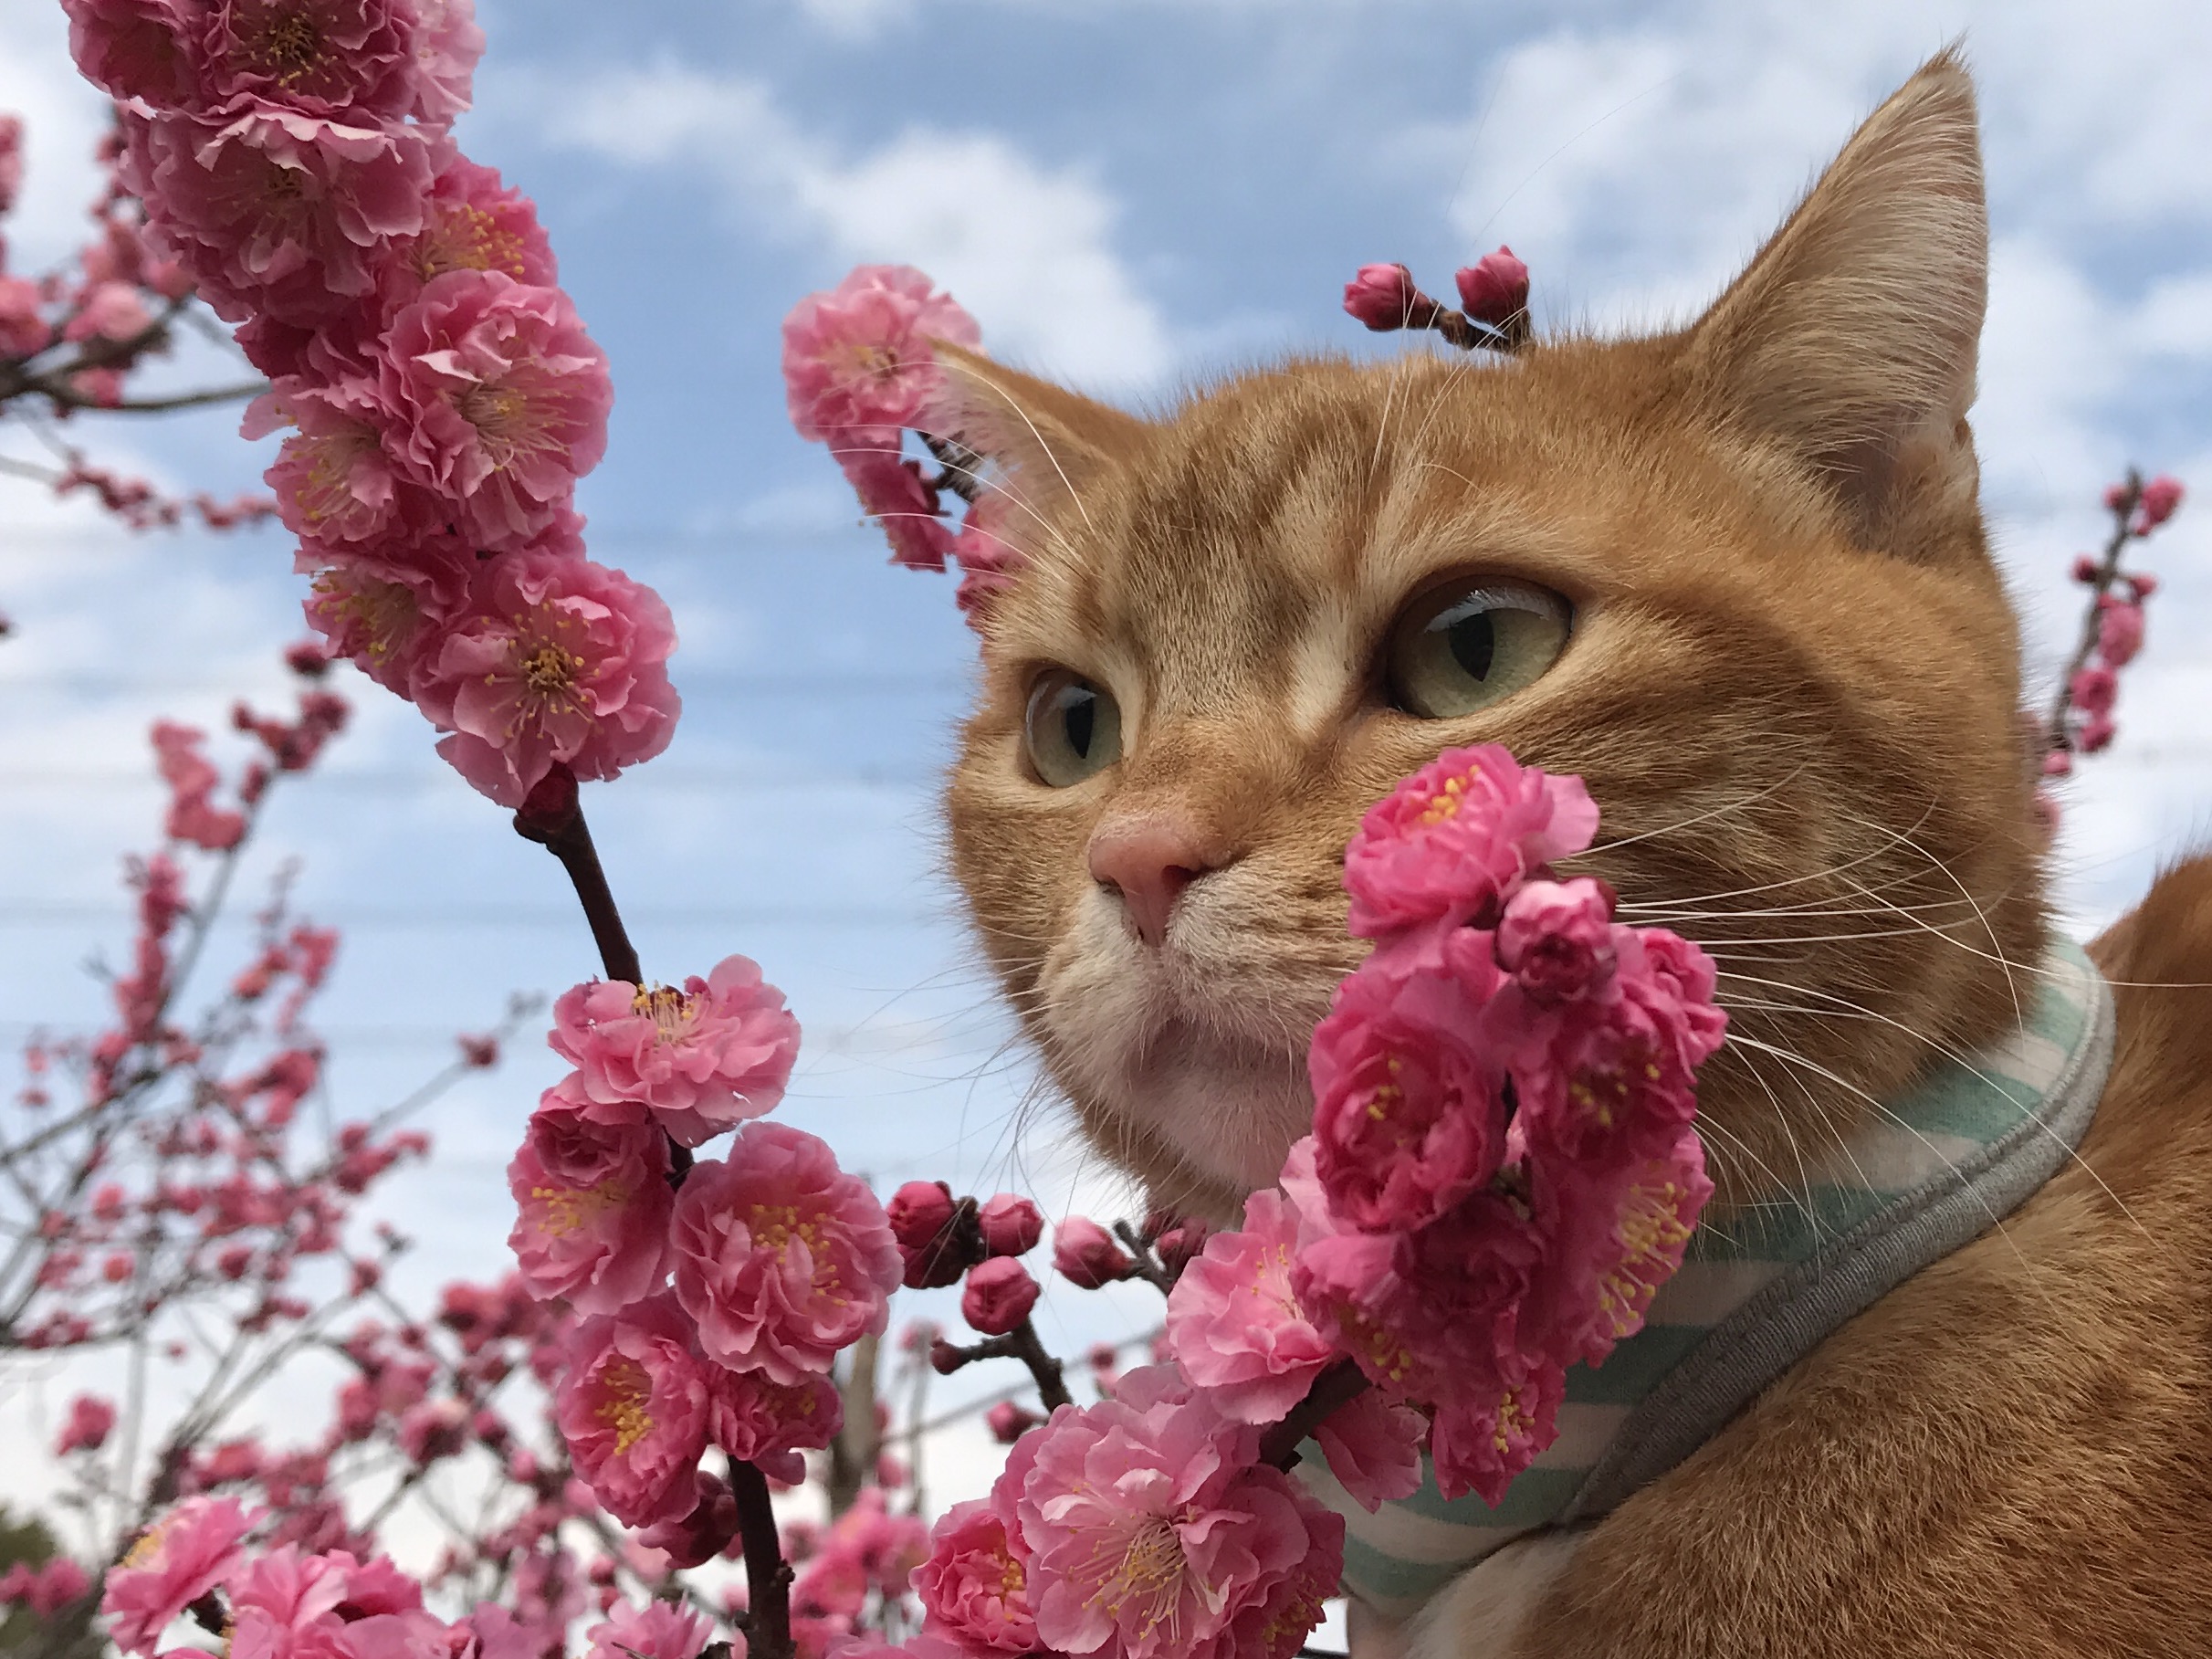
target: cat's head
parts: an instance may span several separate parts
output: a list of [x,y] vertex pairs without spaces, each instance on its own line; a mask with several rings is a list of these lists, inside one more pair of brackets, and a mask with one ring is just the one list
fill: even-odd
[[2015,625],[1987,549],[1967,424],[1986,288],[1986,220],[1971,83],[1946,54],[1880,109],[1752,265],[1693,327],[1647,339],[1551,338],[1503,362],[1413,351],[1387,364],[1306,359],[1232,378],[1145,422],[966,354],[950,353],[960,435],[996,463],[1005,534],[1029,562],[984,623],[984,685],[949,793],[953,866],[1018,1016],[1096,1145],[1170,1203],[1228,1215],[1308,1127],[1307,1036],[1365,946],[1347,936],[1341,853],[1364,809],[1445,748],[1497,740],[1525,762],[1583,776],[1604,814],[1598,846],[1571,866],[1614,882],[1627,919],[1665,922],[1714,950],[1734,1034],[1700,1094],[1725,1196],[1800,1181],[1805,1160],[1942,1050],[1978,1043],[2012,1021],[2041,936],[2039,855]]

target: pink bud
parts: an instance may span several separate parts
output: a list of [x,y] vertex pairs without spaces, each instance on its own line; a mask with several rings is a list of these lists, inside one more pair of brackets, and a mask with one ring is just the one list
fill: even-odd
[[1042,1236],[1044,1221],[1033,1202],[1013,1194],[1002,1193],[993,1196],[980,1207],[978,1220],[985,1250],[992,1256],[1020,1255],[1035,1247]]
[[1499,249],[1482,257],[1474,266],[1457,270],[1455,279],[1463,310],[1470,318],[1495,328],[1503,328],[1513,316],[1526,310],[1530,288],[1529,268],[1503,245]]
[[914,1181],[901,1185],[886,1205],[886,1217],[897,1242],[908,1250],[917,1250],[932,1243],[952,1219],[956,1203],[949,1187],[942,1181]]
[[1041,1294],[1037,1283],[1017,1259],[1009,1255],[988,1259],[969,1271],[961,1300],[962,1316],[974,1329],[987,1336],[1005,1335],[1024,1323]]
[[1179,1276],[1190,1261],[1200,1253],[1211,1231],[1203,1221],[1187,1220],[1160,1232],[1155,1241],[1155,1246],[1163,1265],[1170,1275]]
[[2071,576],[2076,583],[2092,586],[2098,580],[2102,567],[2099,561],[2090,554],[2083,553],[2076,556],[2071,568]]
[[2085,753],[2097,753],[2109,747],[2116,735],[2116,724],[2104,715],[2095,715],[2081,725],[2075,737],[2076,746]]
[[2148,598],[2157,591],[2160,584],[2158,577],[2149,572],[2130,574],[2126,579],[2134,598],[2139,601]]
[[2109,486],[2103,496],[2103,503],[2108,510],[2117,512],[2123,510],[2128,505],[2129,487],[2123,482]]
[[1436,304],[1418,289],[1409,268],[1401,264],[1371,264],[1361,267],[1353,280],[1345,286],[1344,310],[1373,331],[1388,331],[1413,326],[1426,326],[1426,316],[1434,314]]
[[2185,492],[2180,481],[2162,474],[2144,484],[2139,500],[2135,530],[2140,534],[2157,527],[2168,520],[2180,504]]
[[2075,707],[2093,717],[2102,717],[2109,713],[2116,700],[2117,677],[2110,668],[2091,664],[2077,671],[2070,683],[2070,699]]
[[2072,770],[2071,755],[2065,750],[2053,750],[2044,756],[2040,770],[2044,778],[2070,776]]
[[1133,1259],[1116,1244],[1111,1234],[1096,1223],[1081,1216],[1070,1216],[1058,1224],[1054,1247],[1054,1268],[1080,1288],[1092,1289],[1131,1276],[1137,1266]]
[[2097,638],[2098,650],[2106,664],[2117,669],[2133,660],[2142,648],[2144,635],[2144,617],[2140,604],[2106,595],[2101,600]]
[[1011,1445],[1031,1428],[1043,1422],[1042,1418],[1012,1401],[1001,1401],[992,1406],[986,1414],[985,1422],[990,1432],[998,1444]]

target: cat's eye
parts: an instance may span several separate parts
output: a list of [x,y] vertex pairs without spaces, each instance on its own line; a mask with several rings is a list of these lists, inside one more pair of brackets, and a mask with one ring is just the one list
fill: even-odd
[[1571,616],[1566,601],[1542,589],[1519,582],[1452,583],[1422,593],[1393,624],[1386,644],[1383,667],[1386,692],[1393,707],[1426,719],[1467,715],[1515,692],[1539,677],[1565,647]]
[[1067,669],[1054,668],[1041,674],[1030,691],[1025,716],[1024,742],[1031,765],[1041,782],[1056,789],[1083,782],[1119,759],[1121,751],[1120,716],[1117,706],[1109,692]]

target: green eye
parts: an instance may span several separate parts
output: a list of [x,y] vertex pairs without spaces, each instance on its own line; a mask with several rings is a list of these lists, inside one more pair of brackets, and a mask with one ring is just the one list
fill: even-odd
[[1570,611],[1565,600],[1542,589],[1514,582],[1493,582],[1477,585],[1452,583],[1431,591],[1414,602],[1392,626],[1387,642],[1384,666],[1388,695],[1394,707],[1422,719],[1444,719],[1468,714],[1507,697],[1538,678],[1559,655],[1569,634]]
[[1109,693],[1068,670],[1056,668],[1042,673],[1031,690],[1026,709],[1024,740],[1029,761],[1038,779],[1052,788],[1068,787],[1093,775],[1121,758],[1119,709]]

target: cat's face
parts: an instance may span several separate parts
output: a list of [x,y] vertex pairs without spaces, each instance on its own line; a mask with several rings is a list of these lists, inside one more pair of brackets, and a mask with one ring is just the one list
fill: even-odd
[[1757,265],[1698,330],[1652,341],[1548,343],[1504,364],[1413,353],[1385,366],[1305,362],[1234,380],[1144,425],[982,364],[968,364],[1029,435],[991,445],[1007,467],[1007,535],[1030,559],[986,626],[984,698],[969,724],[949,800],[955,871],[1022,1024],[1096,1145],[1169,1203],[1229,1215],[1309,1126],[1306,1040],[1364,945],[1346,934],[1341,853],[1365,808],[1446,747],[1500,741],[1525,761],[1583,777],[1605,814],[1597,847],[1573,866],[1614,882],[1627,919],[1665,922],[1714,949],[1738,1039],[1709,1070],[1703,1103],[1716,1171],[1735,1194],[1800,1180],[1804,1160],[1944,1045],[1978,1042],[2013,1016],[2003,961],[2032,958],[2041,926],[2013,625],[1985,551],[1960,411],[1922,410],[1896,432],[1829,444],[1817,467],[1785,424],[1756,409],[1763,335],[1788,326],[1762,309]]

